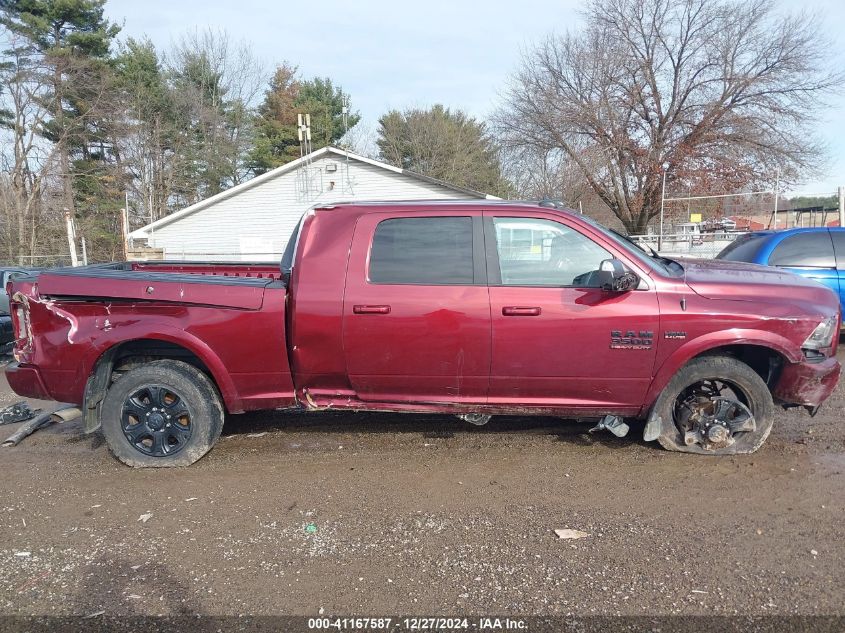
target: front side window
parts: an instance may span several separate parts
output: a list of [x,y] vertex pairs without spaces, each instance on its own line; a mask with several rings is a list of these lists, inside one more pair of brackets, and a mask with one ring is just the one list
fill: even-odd
[[836,267],[832,242],[828,230],[798,233],[785,238],[777,245],[769,258],[768,265],[787,267],[832,268]]
[[473,285],[473,233],[471,217],[415,217],[411,218],[395,218],[380,222],[376,228],[371,249],[368,278],[371,283],[382,284],[457,285]]
[[562,224],[550,220],[526,218],[493,218],[502,285],[525,286],[569,286],[580,287],[589,286],[590,273],[600,269],[601,262],[613,257],[609,252],[582,234]]

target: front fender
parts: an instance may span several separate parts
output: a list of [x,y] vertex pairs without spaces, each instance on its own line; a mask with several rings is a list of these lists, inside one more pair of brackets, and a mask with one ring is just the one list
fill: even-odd
[[785,337],[769,331],[737,328],[705,334],[686,342],[665,359],[656,371],[645,399],[642,413],[652,409],[657,399],[677,371],[693,358],[707,352],[732,345],[754,345],[775,351],[792,363],[804,360],[800,350]]

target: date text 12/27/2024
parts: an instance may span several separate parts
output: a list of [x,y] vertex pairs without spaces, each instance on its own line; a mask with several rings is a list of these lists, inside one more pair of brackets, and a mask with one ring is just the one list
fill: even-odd
[[341,631],[352,630],[356,631],[365,630],[393,630],[424,631],[459,630],[506,630],[519,631],[528,629],[528,624],[525,620],[517,618],[483,617],[474,618],[458,617],[399,617],[395,618],[385,617],[320,617],[322,618],[308,618],[307,625],[308,630],[330,630]]

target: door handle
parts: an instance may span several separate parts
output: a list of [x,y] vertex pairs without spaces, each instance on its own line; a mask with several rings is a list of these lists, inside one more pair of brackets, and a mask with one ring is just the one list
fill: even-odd
[[389,314],[392,308],[388,305],[353,305],[353,314]]
[[502,308],[502,314],[505,316],[539,316],[541,313],[541,308],[539,307],[506,306]]

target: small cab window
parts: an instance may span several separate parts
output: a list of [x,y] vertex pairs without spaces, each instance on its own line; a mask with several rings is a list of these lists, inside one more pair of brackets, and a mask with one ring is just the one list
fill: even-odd
[[473,230],[471,217],[421,217],[417,218],[396,218],[383,221],[377,225],[371,249],[369,267],[369,282],[379,284],[456,285],[470,285],[474,283],[473,268]]
[[522,218],[494,218],[495,235],[502,284],[520,286],[588,286],[589,273],[599,270],[602,261],[613,258],[609,252],[582,234],[557,222],[542,219]]
[[785,238],[777,245],[769,257],[768,264],[773,266],[792,267],[825,268],[835,268],[835,260],[832,242],[828,230],[798,233]]

